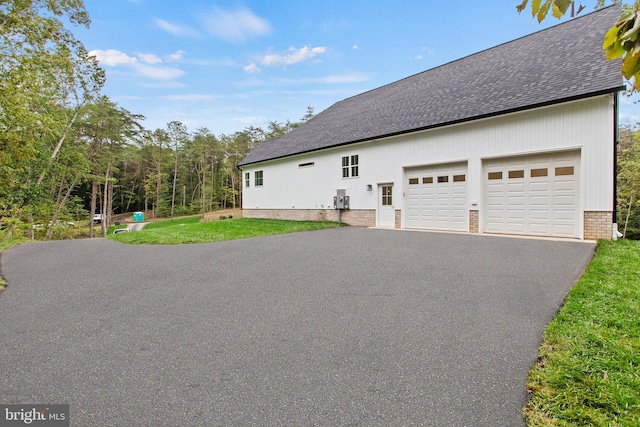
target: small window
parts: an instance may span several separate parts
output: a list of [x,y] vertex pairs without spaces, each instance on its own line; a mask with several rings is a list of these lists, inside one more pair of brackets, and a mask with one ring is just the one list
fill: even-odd
[[419,179],[417,178],[410,178],[409,180],[409,184],[411,185],[415,185],[419,184]]
[[300,168],[309,167],[314,166],[315,163],[313,162],[305,162],[307,163],[302,163],[297,166]]
[[422,182],[424,184],[432,184],[433,182],[433,177],[423,177]]
[[511,179],[524,178],[524,170],[516,170],[512,171],[509,171],[508,175],[510,180]]
[[531,169],[530,173],[531,177],[544,177],[548,176],[548,169],[546,168],[543,168],[539,169]]
[[501,180],[502,178],[502,172],[489,172],[488,175],[488,179],[491,180]]
[[558,176],[567,176],[574,175],[574,168],[575,167],[572,166],[568,167],[556,167],[555,170],[555,175]]
[[359,175],[359,155],[353,155],[349,156],[342,156],[342,178],[356,177],[360,176]]
[[392,188],[394,188],[390,185],[386,185],[382,186],[382,205],[385,206],[392,206]]
[[359,156],[357,155],[352,155],[351,158],[351,176],[354,177],[358,177],[359,175]]
[[449,177],[447,176],[440,176],[437,178],[437,182],[440,183],[445,183],[449,182]]
[[344,178],[348,178],[349,176],[349,157],[347,156],[343,156],[342,159],[342,177]]
[[263,184],[263,171],[256,171],[255,174],[255,186],[262,186]]
[[464,175],[454,175],[453,178],[453,182],[465,182],[466,178],[466,176]]
[[250,174],[251,173],[247,172],[245,174],[245,186],[246,188],[250,187]]

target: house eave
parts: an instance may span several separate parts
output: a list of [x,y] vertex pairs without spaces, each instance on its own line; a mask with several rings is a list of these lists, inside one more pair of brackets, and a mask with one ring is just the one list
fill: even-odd
[[334,148],[342,147],[374,140],[393,137],[462,124],[507,115],[562,104],[605,95],[619,93],[627,88],[623,85],[620,86],[603,90],[545,102],[504,110],[468,117],[462,119],[439,123],[427,126],[409,129],[403,131],[386,134],[375,135],[365,138],[343,142],[336,144],[275,157],[268,158],[253,162],[241,163],[237,167],[241,169],[246,166],[287,158]]

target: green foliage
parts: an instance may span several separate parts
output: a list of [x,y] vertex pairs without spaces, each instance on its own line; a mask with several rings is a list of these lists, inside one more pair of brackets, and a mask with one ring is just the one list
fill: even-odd
[[[574,7],[574,1],[570,0],[532,0],[531,7],[532,16],[537,18],[538,22],[542,22],[547,16],[549,11],[551,10],[553,16],[559,19],[560,18],[565,15],[569,7]],[[516,7],[519,13],[526,9],[529,0],[523,0],[521,4]],[[572,16],[581,12],[585,8],[581,4],[578,11],[572,10]]]
[[330,222],[294,221],[240,218],[200,223],[190,222],[200,217],[195,217],[182,222],[165,221],[147,225],[142,231],[109,235],[109,239],[130,244],[170,244],[199,243],[239,239],[262,236],[337,227],[342,226],[342,224]]
[[59,213],[86,169],[86,161],[81,147],[74,142],[73,125],[82,107],[96,95],[104,83],[104,73],[98,66],[96,59],[87,55],[85,48],[64,26],[65,21],[75,25],[88,26],[90,22],[82,0],[44,0],[22,1],[0,1],[0,209],[3,215],[17,216],[24,221],[37,221],[32,216],[47,209],[54,216]]
[[593,260],[582,277],[567,297],[563,308],[546,329],[538,361],[531,369],[527,384],[531,394],[524,411],[530,426],[640,426],[640,320],[640,242],[621,240],[616,242],[602,241]]
[[[640,0],[636,0],[633,7],[624,5],[622,16],[618,21],[605,35],[602,47],[606,54],[607,60],[622,59],[621,73],[629,82],[631,86],[631,91],[637,91],[640,80],[640,49],[637,49],[640,44],[639,36],[640,32]],[[570,6],[572,18],[585,8],[581,3],[576,12],[574,0],[532,0],[531,5],[532,16],[537,17],[538,22],[542,22],[547,16],[550,9],[553,16],[559,19],[566,14]],[[519,13],[527,8],[529,0],[523,0],[521,4],[515,7]],[[604,7],[605,0],[597,0],[596,8]],[[614,0],[613,3],[620,4],[620,0]]]
[[636,2],[634,10],[629,14],[620,19],[607,33],[604,40],[603,45],[608,60],[622,58],[622,65],[621,70],[624,77],[631,82],[634,90],[638,89],[637,85],[640,80],[640,50],[636,50],[639,42],[640,28],[640,15],[638,9],[640,2]]
[[620,132],[621,136],[620,149],[618,155],[618,217],[619,231],[623,233],[626,238],[636,239],[640,239],[640,130],[636,129],[623,128]]

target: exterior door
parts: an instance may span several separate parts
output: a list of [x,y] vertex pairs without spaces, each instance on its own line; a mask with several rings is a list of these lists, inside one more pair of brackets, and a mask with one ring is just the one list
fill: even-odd
[[393,184],[380,184],[378,187],[378,199],[377,222],[377,227],[395,227],[395,214],[394,203]]

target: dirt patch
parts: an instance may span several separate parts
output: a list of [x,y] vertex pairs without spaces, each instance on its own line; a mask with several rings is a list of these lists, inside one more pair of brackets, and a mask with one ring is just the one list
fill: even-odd
[[201,222],[205,222],[231,218],[242,218],[242,211],[239,207],[235,209],[227,209],[214,211],[206,213],[202,218]]

